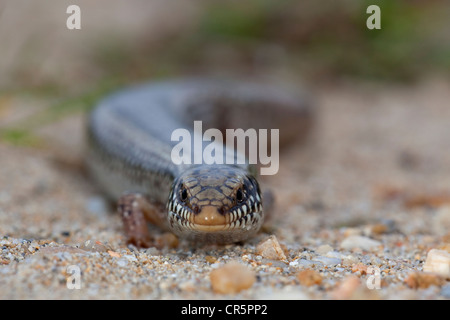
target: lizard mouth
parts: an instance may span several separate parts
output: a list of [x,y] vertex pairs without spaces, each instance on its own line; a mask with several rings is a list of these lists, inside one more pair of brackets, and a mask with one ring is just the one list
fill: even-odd
[[182,228],[201,232],[205,232],[241,230],[250,230],[257,227],[262,217],[262,205],[256,202],[252,207],[245,204],[237,208],[232,209],[224,214],[219,213],[216,206],[205,206],[196,215],[191,209],[181,205],[169,206],[169,224],[173,229]]

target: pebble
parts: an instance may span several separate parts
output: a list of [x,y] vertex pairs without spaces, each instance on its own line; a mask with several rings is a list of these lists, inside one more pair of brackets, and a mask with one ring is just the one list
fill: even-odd
[[366,251],[370,251],[381,245],[382,244],[378,241],[364,236],[354,235],[350,235],[341,242],[341,248],[345,249],[350,250],[358,248]]
[[299,266],[306,267],[311,267],[322,263],[319,263],[321,262],[315,261],[304,259],[297,259],[299,260],[295,260],[297,261]]
[[116,258],[120,258],[121,256],[120,254],[114,251],[110,250],[107,251],[110,256]]
[[285,250],[282,246],[278,241],[276,237],[277,236],[272,235],[266,240],[261,242],[257,245],[256,250],[257,254],[263,257],[263,258],[275,260],[283,260],[283,261],[287,260],[286,253],[285,255]]
[[369,225],[364,228],[363,233],[366,236],[379,235],[384,234],[391,233],[397,229],[396,223],[394,220],[390,219],[381,219],[379,222]]
[[145,251],[148,255],[152,256],[156,256],[160,255],[160,251],[155,247],[151,247],[145,250]]
[[306,286],[320,285],[322,282],[322,275],[318,272],[312,269],[305,269],[307,270],[300,271],[296,276],[300,284]]
[[298,261],[299,260],[296,260],[289,262],[289,266],[295,267],[296,266],[299,264]]
[[127,266],[129,261],[125,258],[121,258],[116,261],[116,262],[118,266],[123,267]]
[[331,293],[331,298],[338,300],[376,300],[381,298],[376,290],[370,290],[358,277],[354,275],[350,275],[343,279]]
[[34,241],[28,246],[28,250],[30,253],[34,253],[37,250],[39,250],[40,246]]
[[316,253],[323,255],[324,255],[333,250],[333,248],[329,245],[327,244],[319,246],[316,250]]
[[61,246],[55,246],[41,247],[38,252],[38,253],[33,256],[37,256],[36,257],[42,256],[55,255],[59,253],[67,252],[68,253],[80,255],[85,255],[90,254],[84,250],[83,250],[79,248],[63,245]]
[[359,262],[358,257],[357,257],[353,255],[347,255],[342,258],[342,264],[348,266],[350,266]]
[[179,288],[184,291],[193,292],[195,292],[196,288],[195,282],[191,280],[188,280],[181,283],[180,282]]
[[106,252],[112,249],[108,246],[99,241],[91,240],[87,240],[79,246],[79,249],[92,252]]
[[346,256],[336,251],[330,251],[326,253],[325,256],[331,258],[343,259]]
[[212,264],[216,262],[217,260],[217,258],[213,256],[208,255],[208,256],[205,257],[205,259],[207,262]]
[[355,273],[359,272],[360,275],[364,275],[368,273],[367,272],[368,266],[362,263],[358,263],[352,267],[352,272]]
[[318,256],[314,258],[313,261],[316,261],[326,266],[332,266],[341,264],[341,259],[337,258],[328,257],[324,256]]
[[133,255],[124,255],[123,257],[127,259],[128,261],[133,262],[138,262],[138,259]]
[[429,272],[436,273],[442,276],[450,279],[450,253],[444,250],[432,249],[428,253],[423,269],[425,272]]
[[210,272],[210,281],[213,291],[217,293],[228,294],[234,294],[249,288],[253,285],[256,280],[256,276],[254,272],[246,266],[240,263],[232,261],[226,264],[221,267]]
[[331,294],[333,298],[337,300],[350,299],[350,298],[355,290],[359,287],[361,283],[359,279],[355,276],[349,276],[342,280],[338,285]]
[[424,289],[434,285],[437,286],[442,286],[445,282],[445,280],[441,275],[433,273],[419,272],[411,272],[405,280],[404,279],[405,284],[411,288],[416,289]]

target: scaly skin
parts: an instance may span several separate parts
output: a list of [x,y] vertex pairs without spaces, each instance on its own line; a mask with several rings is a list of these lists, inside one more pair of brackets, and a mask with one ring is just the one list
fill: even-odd
[[242,165],[205,165],[175,165],[171,160],[171,150],[175,143],[171,141],[171,133],[176,129],[191,126],[194,120],[203,121],[205,129],[214,127],[222,130],[230,128],[280,129],[280,143],[304,137],[311,122],[310,109],[301,98],[267,86],[206,80],[184,80],[170,82],[154,83],[127,89],[112,95],[101,101],[91,114],[88,129],[89,145],[87,157],[87,164],[93,176],[112,199],[119,199],[118,210],[122,216],[128,241],[140,247],[153,246],[153,240],[146,227],[147,221],[171,231],[178,236],[201,242],[228,243],[243,241],[255,234],[263,224],[265,212],[263,205],[264,199],[255,175],[256,169],[247,163]]

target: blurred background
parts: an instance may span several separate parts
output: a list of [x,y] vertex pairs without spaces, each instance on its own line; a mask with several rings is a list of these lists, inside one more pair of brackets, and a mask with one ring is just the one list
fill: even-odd
[[[34,134],[35,130],[65,116],[84,112],[106,93],[130,83],[191,75],[213,75],[264,80],[286,83],[303,83],[312,90],[342,82],[366,82],[411,84],[431,76],[448,77],[450,72],[450,7],[446,0],[315,0],[301,1],[291,0],[275,1],[265,0],[229,1],[99,0],[44,0],[31,2],[24,0],[0,0],[0,141],[24,145],[42,145],[46,142]],[[367,6],[377,4],[381,10],[381,30],[369,30],[366,26]],[[67,6],[75,4],[81,7],[81,30],[67,30]]]

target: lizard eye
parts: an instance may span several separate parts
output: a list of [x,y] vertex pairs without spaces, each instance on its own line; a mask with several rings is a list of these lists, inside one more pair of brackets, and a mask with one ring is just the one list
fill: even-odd
[[186,187],[183,185],[181,186],[180,195],[180,200],[183,202],[187,201],[188,197],[188,195]]
[[244,194],[242,188],[239,188],[236,193],[236,199],[238,203],[241,203],[244,199]]

